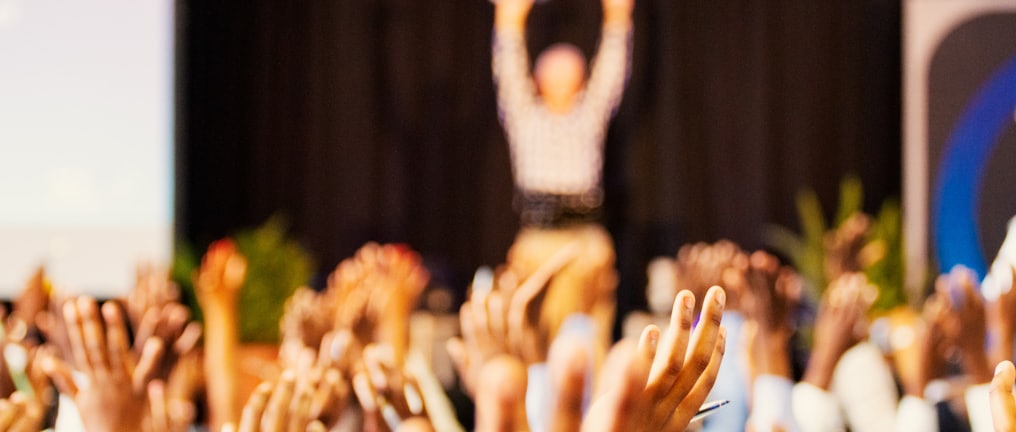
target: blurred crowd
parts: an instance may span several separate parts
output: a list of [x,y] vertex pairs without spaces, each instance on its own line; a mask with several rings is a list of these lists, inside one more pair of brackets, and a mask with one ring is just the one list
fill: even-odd
[[[894,315],[871,311],[880,291],[855,266],[861,250],[830,241],[829,286],[815,291],[791,268],[766,251],[749,252],[728,241],[688,245],[650,264],[649,311],[626,316],[623,339],[604,343],[597,330],[613,317],[572,311],[556,318],[545,312],[582,310],[546,304],[548,288],[577,261],[578,245],[566,243],[537,266],[507,262],[494,270],[479,270],[457,317],[458,336],[442,341],[458,378],[449,389],[436,377],[433,353],[421,353],[411,339],[411,318],[430,280],[418,254],[403,245],[368,244],[336,267],[323,290],[302,288],[286,301],[277,358],[269,360],[257,386],[245,390],[239,375],[243,358],[237,330],[238,298],[247,273],[247,262],[229,239],[211,244],[192,280],[204,323],[195,322],[166,273],[146,264],[138,267],[135,286],[125,298],[104,300],[63,294],[39,269],[3,318],[3,369],[0,373],[0,430],[171,431],[475,430],[484,431],[659,430],[844,431],[1015,430],[1013,343],[1016,330],[1016,292],[1004,287],[986,299],[973,272],[959,267],[938,277],[919,306]],[[725,405],[704,420],[695,417],[703,406],[721,400]],[[1016,268],[1002,256],[992,270],[1005,269],[1010,279]],[[593,295],[589,285],[561,286],[557,288]],[[461,404],[448,394],[466,394],[473,404]],[[582,294],[556,300],[581,302]]]

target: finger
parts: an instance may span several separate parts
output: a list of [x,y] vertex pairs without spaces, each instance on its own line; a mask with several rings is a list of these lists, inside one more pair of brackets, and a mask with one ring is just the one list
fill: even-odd
[[354,375],[353,380],[353,387],[354,393],[363,411],[367,414],[376,415],[378,409],[376,401],[376,394],[370,383],[370,380],[365,373],[361,372]]
[[288,408],[292,400],[296,379],[295,373],[291,370],[286,370],[280,377],[271,396],[268,401],[261,419],[261,432],[280,432],[284,430],[289,416]]
[[638,353],[623,341],[611,349],[602,378],[602,392],[590,409],[586,423],[602,426],[604,430],[653,430],[653,425],[649,423],[647,408],[651,408],[653,402],[643,398],[644,390],[652,364],[652,360]]
[[683,367],[692,328],[695,303],[694,295],[689,290],[682,290],[675,299],[670,321],[668,328],[662,339],[659,350],[653,362],[649,378],[649,389],[657,394],[666,393],[676,381],[679,374]]
[[489,334],[493,343],[499,347],[503,347],[506,342],[505,338],[506,328],[504,305],[504,299],[502,293],[498,292],[492,292],[487,298],[487,318],[489,329]]
[[361,372],[353,376],[353,390],[363,412],[363,429],[366,431],[378,431],[382,422],[380,416],[381,409],[379,403],[377,394],[370,384],[370,380],[366,374]]
[[155,377],[157,366],[163,354],[164,346],[163,342],[157,337],[152,337],[145,343],[140,357],[135,368],[130,375],[133,388],[138,393],[144,392],[148,384]]
[[474,289],[471,296],[470,301],[466,303],[470,308],[468,315],[472,320],[471,324],[472,330],[476,337],[473,341],[483,347],[490,343],[490,336],[491,332],[488,320],[487,301],[489,294],[489,290],[478,289]]
[[228,288],[233,289],[239,288],[242,284],[246,274],[247,262],[243,256],[235,253],[229,257],[225,264],[223,271],[223,282],[226,283]]
[[141,351],[145,342],[156,334],[156,330],[159,323],[160,312],[156,309],[147,309],[144,313],[138,326],[135,332],[135,348],[137,351]]
[[21,414],[14,422],[11,426],[11,432],[36,432],[40,430],[42,426],[44,411],[41,406],[25,397],[20,393],[15,392],[10,399],[16,403],[23,405]]
[[990,397],[990,403],[992,418],[995,430],[1001,432],[1007,432],[1016,429],[1016,400],[1014,400],[1013,392],[1014,380],[1016,380],[1016,371],[1011,361],[1003,361],[997,365],[994,376],[991,382]]
[[126,332],[121,313],[118,307],[112,303],[107,303],[102,306],[102,312],[107,328],[106,332],[107,344],[109,352],[109,362],[110,370],[123,376],[129,376],[134,369],[134,367]]
[[64,320],[68,337],[68,341],[71,346],[71,353],[75,364],[75,368],[85,374],[90,374],[91,370],[88,353],[88,349],[86,348],[83,335],[81,319],[78,313],[77,303],[73,300],[68,300],[63,307]]
[[338,395],[335,389],[340,385],[341,379],[341,375],[335,368],[326,370],[322,379],[323,381],[314,391],[311,404],[310,413],[310,418],[320,418],[329,413],[341,403],[338,399]]
[[72,373],[69,367],[61,361],[50,354],[42,360],[41,365],[43,371],[53,382],[59,392],[73,398],[78,394],[78,389],[74,381]]
[[935,278],[934,283],[934,291],[944,293],[944,295],[948,295],[949,289],[949,279],[948,274],[941,274]]
[[719,336],[723,310],[725,303],[725,294],[719,286],[713,286],[707,293],[703,301],[703,306],[698,325],[692,335],[689,348],[684,361],[680,374],[668,393],[666,399],[667,403],[674,403],[675,399],[683,398],[691,389],[694,384],[709,366],[715,347],[716,341]]
[[327,430],[325,426],[320,420],[315,420],[309,423],[305,429],[306,432],[326,432]]
[[330,388],[331,388],[332,404],[327,406],[334,410],[332,415],[337,418],[346,407],[350,399],[350,394],[352,391],[351,385],[346,379],[344,375],[340,373],[336,373],[334,379],[328,377],[331,375],[326,375],[327,383]]
[[669,430],[684,430],[688,423],[704,403],[716,380],[725,350],[726,334],[726,329],[721,327],[713,351],[712,356],[706,369],[699,377],[689,393],[676,400],[668,400],[667,404],[677,404],[677,408],[673,411],[673,417],[668,423],[672,426]]
[[335,338],[335,334],[332,330],[323,335],[317,351],[318,356],[315,363],[315,367],[323,369],[330,367],[332,363],[330,359],[330,351]]
[[421,392],[415,378],[407,377],[403,386],[403,393],[405,400],[405,402],[411,416],[418,416],[424,413],[424,409],[425,407]]
[[363,359],[364,365],[368,373],[372,386],[379,394],[383,394],[391,388],[388,378],[380,359],[378,352],[378,347],[375,345],[370,345],[364,350]]
[[661,334],[659,328],[653,324],[649,324],[643,331],[640,336],[637,346],[637,351],[644,357],[650,361],[654,359],[658,350],[659,341]]
[[189,311],[183,305],[176,303],[169,303],[162,308],[161,319],[162,324],[157,330],[164,341],[175,341],[183,331],[184,326],[186,325],[189,318]]
[[196,408],[194,402],[186,399],[174,398],[167,397],[167,407],[169,418],[170,427],[177,429],[185,428],[189,425],[193,424],[196,417]]
[[473,316],[474,314],[470,301],[466,301],[460,309],[459,315],[460,321],[460,331],[463,339],[467,345],[476,347],[480,342],[480,336],[474,324],[475,320]]
[[566,337],[557,340],[552,347],[549,360],[556,396],[552,402],[554,406],[549,430],[556,432],[571,432],[580,430],[583,412],[584,390],[590,354],[587,347],[578,339]]
[[311,420],[310,413],[312,401],[314,395],[313,391],[317,383],[309,381],[297,386],[296,394],[291,403],[290,412],[287,430],[291,432],[299,432],[304,431]]
[[15,419],[21,415],[21,408],[7,399],[0,399],[0,430],[5,431],[9,430]]
[[[482,376],[490,377],[483,386],[477,388],[476,403],[476,430],[487,432],[515,432],[525,426],[522,405],[526,392],[526,374],[525,367],[518,359],[505,355],[501,355],[486,363],[482,370]],[[520,412],[523,416],[523,422],[519,421]]]
[[180,356],[184,356],[192,351],[200,339],[202,332],[201,324],[197,322],[189,322],[186,326],[181,334],[174,344],[174,351]]
[[453,337],[446,341],[446,350],[461,380],[467,378],[469,363],[466,348],[464,344],[460,338]]
[[167,403],[164,384],[160,381],[156,380],[151,382],[148,386],[149,412],[150,420],[154,429],[158,431],[170,431],[168,411],[167,413]]
[[424,417],[412,417],[401,423],[395,432],[433,432],[434,429],[430,422]]
[[334,337],[328,351],[331,360],[331,364],[335,365],[341,370],[347,363],[347,357],[351,351],[351,347],[354,341],[354,337],[349,330],[340,330]]
[[244,407],[242,413],[238,431],[241,432],[258,432],[260,427],[260,422],[266,406],[274,386],[271,382],[262,382],[255,390]]
[[82,326],[82,332],[84,339],[85,346],[89,351],[88,353],[93,373],[103,375],[109,373],[109,367],[108,352],[106,346],[105,334],[102,324],[97,305],[94,299],[86,297],[80,297],[77,302]]

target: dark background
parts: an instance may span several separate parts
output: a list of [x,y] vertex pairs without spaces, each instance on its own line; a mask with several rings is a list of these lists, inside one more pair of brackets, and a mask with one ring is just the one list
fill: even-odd
[[[476,266],[501,262],[517,228],[507,147],[497,118],[490,72],[490,40],[493,6],[485,0],[178,1],[177,235],[199,247],[243,227],[252,227],[279,211],[289,217],[294,235],[314,253],[323,272],[369,240],[406,242],[422,253],[437,280],[462,291]],[[851,172],[864,180],[867,210],[900,193],[900,2],[896,0],[814,0],[798,1],[636,0],[634,65],[625,99],[609,132],[605,172],[607,225],[617,244],[621,277],[619,308],[642,306],[645,265],[653,255],[672,254],[685,242],[730,238],[749,248],[763,247],[762,230],[771,222],[797,228],[794,194],[802,187],[813,187],[829,213],[835,204],[840,179]],[[534,8],[529,25],[531,55],[554,42],[570,40],[591,54],[599,34],[600,6],[597,0],[552,0]]]

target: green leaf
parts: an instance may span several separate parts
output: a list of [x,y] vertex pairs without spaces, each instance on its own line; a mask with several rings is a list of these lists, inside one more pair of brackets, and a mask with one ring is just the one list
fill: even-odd
[[294,240],[287,237],[288,224],[283,217],[273,216],[257,229],[238,232],[235,236],[238,251],[248,259],[248,269],[247,276],[239,297],[240,339],[244,342],[258,342],[271,343],[279,341],[279,322],[283,313],[285,300],[289,298],[296,289],[308,283],[314,271],[314,264],[311,255]]
[[863,211],[863,186],[861,181],[856,175],[848,175],[840,182],[840,192],[838,209],[836,217],[834,220],[834,226],[839,226],[849,218],[853,214]]
[[826,223],[817,194],[812,189],[807,189],[798,193],[796,203],[804,237],[808,243],[812,243],[816,239],[821,239],[826,231]]

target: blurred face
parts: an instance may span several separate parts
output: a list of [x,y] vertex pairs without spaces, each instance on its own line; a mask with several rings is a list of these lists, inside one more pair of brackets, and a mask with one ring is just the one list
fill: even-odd
[[535,82],[542,97],[550,103],[555,104],[567,103],[578,93],[584,84],[585,76],[585,59],[580,50],[569,44],[557,44],[544,51],[537,60],[534,75]]

